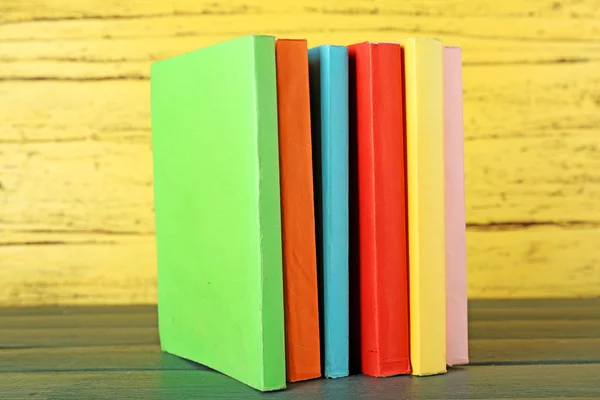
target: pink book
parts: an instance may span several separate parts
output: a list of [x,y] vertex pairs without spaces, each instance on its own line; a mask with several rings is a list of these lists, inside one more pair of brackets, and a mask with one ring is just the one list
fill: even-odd
[[445,138],[445,184],[446,206],[446,226],[447,310],[447,366],[468,364],[467,278],[466,261],[465,185],[464,178],[464,143],[463,120],[462,77],[462,66],[461,49],[457,47],[444,47],[444,116]]

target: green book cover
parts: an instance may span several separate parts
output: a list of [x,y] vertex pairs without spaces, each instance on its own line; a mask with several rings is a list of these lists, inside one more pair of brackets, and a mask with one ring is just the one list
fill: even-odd
[[158,301],[160,341],[164,351],[208,366],[261,391],[285,388],[284,321],[282,267],[275,48],[273,36],[245,36],[152,64],[151,74],[151,104],[158,270]]

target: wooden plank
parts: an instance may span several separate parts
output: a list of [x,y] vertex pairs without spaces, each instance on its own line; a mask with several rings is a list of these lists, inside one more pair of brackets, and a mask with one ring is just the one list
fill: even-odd
[[[0,82],[0,116],[5,119],[7,129],[0,139],[0,143],[13,146],[3,146],[1,152],[10,156],[10,163],[41,162],[40,158],[50,151],[57,153],[54,157],[59,160],[68,156],[72,160],[87,160],[91,163],[81,174],[85,176],[93,176],[94,161],[101,167],[107,168],[106,152],[116,157],[122,157],[123,167],[130,160],[144,166],[139,171],[147,176],[150,172],[150,134],[149,104],[150,88],[148,82],[124,81],[108,81],[71,82]],[[131,143],[138,146],[136,157],[125,159],[125,151],[114,144]],[[34,147],[16,147],[24,144],[30,144]],[[86,143],[76,143],[83,141],[89,141],[86,148]],[[11,188],[8,180],[6,189]]]
[[[576,63],[599,59],[598,31],[599,22],[591,20],[541,18],[500,17],[491,13],[484,18],[448,15],[438,16],[425,16],[386,14],[328,14],[291,10],[274,10],[253,16],[249,20],[247,15],[232,15],[166,16],[159,18],[56,20],[4,25],[0,39],[7,50],[0,57],[2,61],[42,62],[58,71],[59,62],[136,62],[142,67],[141,62],[168,57],[231,38],[255,32],[255,24],[260,24],[262,33],[282,36],[307,38],[312,46],[329,42],[345,45],[366,40],[389,41],[417,35],[439,37],[451,45],[460,44],[465,50],[465,64],[549,63],[554,62]],[[2,75],[10,75],[9,69]]]
[[503,309],[498,309],[491,312],[488,310],[476,310],[469,313],[469,320],[486,321],[509,320],[556,320],[571,321],[592,320],[597,319],[600,314],[600,307],[575,309],[561,307],[557,309],[548,308],[546,309],[528,308],[522,309],[513,309],[509,308]]
[[[156,273],[154,236],[120,235],[93,231],[103,227],[97,226],[88,231],[66,229],[65,233],[53,233],[51,224],[41,223],[16,227],[25,231],[18,233],[2,233],[2,240],[15,245],[0,246],[0,259],[7,268],[0,268],[0,304],[8,306],[50,304],[107,304],[156,303]],[[600,283],[600,260],[595,246],[600,239],[600,230],[547,227],[542,226],[512,230],[467,231],[469,298],[500,298],[508,296],[538,297],[595,295]],[[586,313],[595,313],[581,309],[573,313],[570,319],[585,319]],[[546,311],[549,319],[558,315],[558,311]],[[525,316],[518,319],[525,319],[527,311],[518,311],[514,314]]]
[[579,321],[550,320],[542,321],[533,320],[525,321],[470,321],[469,326],[469,337],[475,339],[545,339],[554,338],[559,339],[582,338],[600,338],[600,319],[595,320]]
[[[149,144],[121,143],[99,143],[84,140],[67,143],[39,143],[26,145],[10,144],[0,144],[1,161],[0,168],[6,168],[0,177],[4,189],[3,194],[6,204],[0,211],[0,230],[9,230],[20,234],[25,229],[43,230],[47,233],[62,233],[74,231],[94,231],[100,234],[94,238],[108,245],[119,240],[118,234],[154,234],[152,162]],[[23,237],[15,239],[3,235],[0,243],[9,244],[13,241],[19,242]],[[106,236],[99,238],[103,232],[116,234],[117,237]],[[54,240],[66,240],[62,237]]]
[[73,347],[20,349],[3,350],[0,359],[0,373],[13,372],[50,372],[81,371],[129,371],[152,370],[187,370],[206,369],[206,367],[160,351],[159,345],[129,345],[125,346]]
[[[521,157],[523,152],[531,158],[538,152],[555,152],[577,151],[584,162],[593,162],[594,146],[586,146],[599,119],[595,111],[600,103],[593,89],[600,87],[600,73],[596,62],[552,63],[545,65],[507,65],[495,66],[479,65],[465,66],[464,78],[465,96],[465,138],[468,142],[482,141],[504,146],[501,152],[492,152],[499,158],[506,150]],[[61,81],[63,74],[36,64],[37,77],[24,75],[30,82],[0,82],[0,116],[4,119],[7,130],[1,142],[97,140],[119,139],[126,142],[134,140],[149,144],[149,85],[134,79],[148,79],[147,66],[131,75],[111,75],[110,68],[93,73],[88,71],[85,62],[72,62],[63,65],[59,70],[66,71],[71,78],[80,76],[81,81]],[[493,146],[468,148],[466,157],[473,157],[473,162],[481,162],[481,158],[489,159],[489,152],[495,150]],[[567,161],[564,156],[554,160],[542,160],[543,167],[553,167],[568,173],[561,163]],[[494,80],[489,79],[489,75],[500,76]],[[16,69],[23,70],[25,66],[15,65]],[[524,169],[523,173],[534,173],[539,167],[530,172]],[[573,162],[566,167],[577,168]],[[504,144],[517,139],[511,146]],[[45,81],[36,81],[41,76]]]
[[597,251],[597,244],[600,240],[600,230],[593,228],[546,226],[545,225],[529,227],[517,224],[512,226],[498,226],[490,225],[467,231],[468,260],[468,294],[470,298],[504,298],[509,297],[536,298],[597,296],[600,285],[600,256]]
[[[155,322],[157,309],[155,305],[131,305],[71,306],[49,306],[0,308],[0,328],[13,324],[12,328],[43,327],[54,327],[66,318],[69,322],[69,326],[75,326],[81,317],[101,321],[100,324],[115,324],[111,319],[117,320],[116,324],[132,324],[136,327],[140,323]],[[469,304],[469,320],[478,322],[504,320],[595,320],[600,314],[600,298],[574,299],[558,299],[470,299]]]
[[533,364],[560,364],[593,363],[600,364],[600,339],[596,338],[592,339],[546,339],[532,338],[530,339],[474,339],[469,341],[469,357],[472,365]]
[[[0,258],[3,266],[0,270],[0,304],[7,306],[48,304],[156,304],[156,269],[154,236],[122,235],[94,230],[88,231],[74,230],[56,234],[44,226],[35,229],[26,241],[12,245],[0,246]],[[86,241],[88,236],[94,236],[93,242],[79,243],[80,237]],[[3,240],[8,235],[2,233]]]
[[[428,399],[467,398],[472,399],[525,398],[597,398],[600,392],[596,382],[600,369],[600,364],[585,365],[499,366],[457,368],[444,375],[425,378],[415,378],[400,376],[381,379],[366,377],[362,375],[332,380],[320,379],[288,385],[288,390],[271,393],[268,398],[275,399],[335,398],[356,399],[384,399],[395,398]],[[42,398],[79,399],[84,398],[124,398],[155,399],[209,398],[214,399],[260,398],[256,391],[224,375],[205,370],[182,371],[133,371],[125,374],[121,371],[105,372],[29,373],[0,373],[0,385],[3,389],[4,398],[11,399]]]
[[[100,345],[92,347],[80,347],[36,348],[1,350],[0,365],[0,373],[11,372],[54,372],[77,371],[104,371],[121,370],[125,371],[191,369],[204,368],[199,365],[161,352],[159,345],[133,345],[111,346]],[[600,339],[472,339],[469,344],[471,365],[508,365],[531,364],[573,364],[600,363]]]
[[[0,258],[8,268],[0,268],[0,303],[8,306],[46,304],[99,304],[156,303],[156,273],[154,236],[141,237],[77,231],[59,234],[45,232],[53,228],[48,224],[32,228],[43,232],[24,231],[25,238],[16,239],[22,245],[0,246]],[[594,295],[600,286],[599,259],[595,243],[600,240],[600,229],[565,229],[549,227],[537,227],[527,229],[500,231],[469,231],[467,237],[468,249],[469,297],[474,298],[500,298],[508,296],[537,297]],[[100,243],[68,244],[93,240]],[[3,233],[3,240],[9,240],[11,235]],[[39,260],[48,260],[42,265]],[[107,240],[117,243],[103,243]],[[588,311],[576,311],[581,314]]]
[[[475,6],[456,0],[441,9],[434,3],[425,3],[413,1],[400,5],[392,0],[380,0],[375,3],[365,0],[356,0],[349,2],[330,2],[326,5],[317,0],[305,0],[300,3],[252,0],[211,3],[186,0],[159,6],[147,3],[139,4],[138,7],[111,5],[100,7],[92,0],[74,6],[63,0],[50,9],[41,4],[37,7],[32,4],[11,6],[11,13],[3,13],[2,18],[9,31],[19,28],[23,36],[30,37],[36,34],[30,27],[37,25],[52,38],[58,37],[52,30],[59,23],[67,23],[69,28],[59,38],[86,33],[94,37],[101,33],[118,37],[126,33],[145,31],[152,25],[154,36],[181,30],[187,34],[213,35],[226,33],[238,35],[248,33],[258,24],[265,33],[285,29],[289,32],[322,31],[322,26],[328,26],[329,31],[343,30],[347,36],[352,30],[361,31],[370,26],[391,30],[400,26],[426,34],[453,34],[489,38],[515,37],[523,39],[550,40],[554,38],[565,40],[582,41],[597,38],[598,12],[592,5],[580,5],[575,11],[572,5],[546,1],[531,2],[525,7],[517,0],[507,1],[507,5],[497,5],[490,0]],[[122,25],[133,24],[152,19],[160,19],[162,27],[147,21],[143,28],[100,30],[92,28],[116,21]],[[189,23],[190,19],[203,19],[209,23]],[[80,27],[82,22],[86,23],[84,31]],[[172,20],[184,22],[178,24]]]
[[556,309],[565,310],[565,312],[577,311],[584,312],[587,310],[593,310],[600,307],[600,298],[538,298],[534,299],[512,298],[506,298],[502,299],[473,299],[468,302],[469,312],[479,311],[482,313],[493,313],[499,310],[509,310],[517,312],[522,309],[533,309],[541,311],[547,311]]
[[[23,64],[6,64],[5,74],[25,76],[53,71],[71,79],[79,77],[78,71],[85,67],[91,77],[104,68],[118,76],[133,77],[148,73],[144,61],[167,57],[228,38],[254,32],[255,26],[261,26],[264,33],[306,36],[314,46],[329,41],[344,44],[365,40],[391,41],[403,36],[418,35],[441,36],[452,44],[460,44],[465,50],[465,63],[482,63],[583,61],[598,58],[598,20],[592,17],[598,13],[593,7],[579,6],[575,11],[572,4],[562,4],[551,1],[533,2],[526,7],[516,0],[508,1],[508,7],[489,1],[483,6],[473,6],[457,0],[454,5],[442,8],[433,3],[408,2],[400,6],[392,0],[340,2],[324,5],[318,0],[296,3],[254,0],[213,3],[186,1],[158,6],[145,3],[136,8],[124,7],[113,4],[98,8],[92,0],[75,6],[64,1],[52,8],[17,5],[4,15],[6,21],[21,21],[16,24],[5,24],[2,37],[7,43],[3,60],[23,60]],[[77,69],[63,64],[68,60],[82,61]],[[103,65],[85,64],[86,61],[110,61]],[[123,60],[137,63],[130,67],[119,65]],[[37,66],[34,60],[44,61]],[[326,33],[322,26],[328,26]]]
[[[480,107],[470,103],[470,110],[464,114],[471,114],[469,131],[474,132],[477,125],[486,124],[487,131],[482,138],[471,137],[465,144],[466,181],[468,201],[467,222],[475,226],[504,222],[567,225],[573,224],[597,226],[600,218],[600,208],[594,200],[600,193],[592,183],[598,181],[600,177],[596,172],[600,166],[597,156],[600,150],[595,142],[593,125],[600,123],[600,117],[592,116],[582,109],[579,120],[580,128],[561,123],[552,117],[543,116],[540,109],[528,109],[529,117],[536,120],[533,124],[522,121],[515,125],[505,126],[503,122],[491,121],[491,114],[482,122],[479,115],[473,114],[474,110],[481,111],[489,107],[482,102]],[[501,134],[496,133],[500,126],[507,129]]]
[[65,0],[55,0],[51,6],[43,0],[32,0],[26,4],[15,0],[4,1],[0,8],[3,21],[22,21],[52,19],[83,19],[136,18],[142,16],[155,16],[197,14],[218,15],[237,14],[254,14],[268,11],[272,6],[287,11],[305,10],[307,12],[319,12],[327,14],[352,14],[363,13],[377,15],[386,13],[430,16],[449,14],[459,16],[485,16],[491,14],[501,17],[524,18],[553,18],[590,19],[600,15],[600,10],[592,4],[576,2],[557,2],[550,0],[526,0],[522,1],[510,0],[499,3],[494,0],[482,0],[476,5],[459,0],[445,1],[446,7],[440,8],[436,2],[410,2],[399,3],[392,0],[379,1],[375,4],[366,0],[331,0],[326,4],[318,0],[305,0],[299,4],[288,2],[271,3],[266,5],[258,0],[245,1],[229,0],[216,3],[210,2],[199,2],[192,0],[174,0],[167,2],[149,2],[142,0],[131,0],[126,3],[114,0],[105,2],[104,7],[97,7],[97,0],[81,0],[76,3]]
[[70,329],[58,328],[20,329],[0,329],[0,349],[34,348],[57,347],[105,346],[112,345],[138,345],[159,344],[158,333],[156,327],[97,328],[77,327]]
[[[146,79],[149,73],[148,62],[191,51],[203,46],[239,36],[240,32],[233,34],[208,34],[199,32],[194,34],[184,32],[162,37],[144,37],[115,39],[111,37],[87,38],[83,40],[72,40],[33,38],[23,40],[17,39],[0,42],[7,51],[0,56],[4,68],[0,72],[0,80],[47,80],[58,79],[67,81],[98,80],[134,80]],[[535,68],[556,64],[564,65],[568,68],[583,64],[596,64],[600,56],[600,45],[594,43],[561,41],[527,42],[516,39],[494,39],[472,38],[434,33],[428,36],[443,37],[445,44],[461,46],[465,50],[464,67],[485,66],[531,66]],[[344,44],[356,43],[367,38],[374,41],[396,41],[400,38],[425,34],[418,30],[373,27],[365,30],[330,32],[291,32],[285,29],[269,32],[275,35],[289,37],[307,37],[311,46],[328,42]],[[206,25],[207,21],[190,22],[191,26]],[[223,25],[236,23],[236,21],[225,21]],[[355,21],[344,21],[347,26]],[[113,29],[110,24],[105,31]],[[403,22],[395,19],[394,24]],[[496,50],[502,48],[502,53]]]
[[135,313],[131,312],[121,312],[114,314],[110,313],[84,314],[76,312],[70,313],[43,315],[26,315],[4,316],[0,313],[0,330],[8,329],[13,330],[24,330],[44,328],[57,329],[71,329],[83,327],[90,328],[156,328],[158,322],[156,312],[152,312]]
[[33,319],[32,324],[36,321],[41,321],[50,316],[54,316],[58,317],[67,316],[81,315],[94,317],[99,315],[101,316],[106,314],[117,315],[121,315],[142,314],[154,319],[157,311],[156,305],[130,305],[124,306],[120,305],[84,306],[78,306],[70,305],[68,306],[55,306],[51,307],[47,306],[27,307],[0,307],[0,321],[4,321],[8,317],[29,317],[40,316],[43,318],[37,319]]

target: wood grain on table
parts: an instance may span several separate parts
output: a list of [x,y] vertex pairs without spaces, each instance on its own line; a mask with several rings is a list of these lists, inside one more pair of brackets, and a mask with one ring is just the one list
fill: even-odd
[[250,32],[308,39],[311,46],[327,42],[341,44],[363,41],[394,41],[407,36],[433,36],[463,48],[469,280],[470,297],[563,297],[600,295],[600,189],[596,183],[600,181],[600,5],[596,2],[543,0],[469,1],[317,0],[133,1],[0,0],[0,279],[0,305],[155,303],[156,287],[149,107],[149,63]]
[[[598,323],[600,299],[587,300],[509,301],[470,301],[470,347],[471,365],[449,369],[448,374],[422,378],[403,376],[388,378],[372,378],[360,375],[332,380],[320,379],[289,385],[287,390],[264,395],[226,376],[189,361],[161,352],[158,343],[155,306],[30,308],[0,309],[0,398],[5,399],[244,399],[260,398],[281,399],[462,399],[549,399],[553,398],[600,399],[600,330]],[[496,328],[501,326],[503,332],[512,332],[512,339],[499,336]]]

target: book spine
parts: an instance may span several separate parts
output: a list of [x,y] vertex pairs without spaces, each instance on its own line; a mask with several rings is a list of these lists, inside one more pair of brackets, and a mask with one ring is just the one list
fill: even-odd
[[[269,106],[277,104],[276,62],[274,37],[258,36],[253,38],[255,60],[269,60],[269,62],[260,64],[255,61],[254,70],[257,114],[258,118],[256,122],[259,165],[259,210],[261,265],[261,287],[263,291],[261,309],[262,316],[263,354],[263,378],[265,390],[273,390],[285,387],[285,365],[284,306],[282,278],[282,258],[279,163],[277,108]],[[268,355],[280,354],[282,357],[272,357]],[[270,229],[263,229],[266,225]]]
[[283,255],[287,381],[292,382],[314,378],[321,376],[320,355],[317,278],[314,209],[309,84],[307,46],[306,40],[277,39],[276,44],[277,70],[279,139],[280,159]]
[[356,73],[355,80],[356,118],[358,158],[359,228],[360,244],[361,354],[363,373],[374,376],[386,376],[409,373],[409,329],[406,196],[403,115],[403,91],[401,69],[401,47],[395,44],[380,44],[362,43],[351,47]]
[[322,81],[327,89],[322,94],[325,126],[323,128],[324,135],[322,143],[323,157],[323,183],[324,195],[323,224],[324,236],[328,239],[323,251],[325,275],[325,291],[329,297],[330,315],[328,319],[330,335],[329,341],[331,350],[326,358],[325,372],[327,377],[341,377],[349,375],[349,295],[348,266],[349,262],[348,201],[348,63],[347,47],[338,46],[326,46],[323,50],[325,54],[322,70]]
[[440,41],[432,39],[409,39],[402,42],[405,57],[406,131],[408,196],[410,307],[410,355],[413,375],[431,375],[446,372],[446,291],[444,159],[444,147],[443,48]]
[[314,159],[319,158],[315,164],[315,190],[320,196],[317,214],[319,223],[317,224],[320,268],[320,293],[322,304],[322,346],[324,350],[324,376],[331,378],[347,376],[349,372],[349,308],[348,253],[349,249],[348,216],[348,67],[347,48],[340,46],[323,46],[310,50],[311,88],[312,113],[313,120],[313,148],[317,150]]
[[445,146],[445,172],[446,218],[447,305],[447,365],[460,365],[468,363],[467,279],[466,250],[465,192],[464,169],[464,151],[462,77],[462,60],[461,49],[457,47],[444,47],[444,106]]

